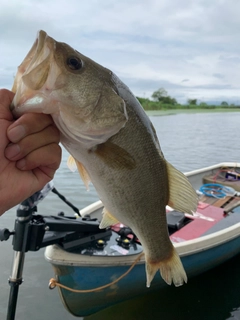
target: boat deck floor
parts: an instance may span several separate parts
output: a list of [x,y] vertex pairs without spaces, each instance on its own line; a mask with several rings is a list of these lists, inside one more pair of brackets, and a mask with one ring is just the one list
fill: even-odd
[[187,217],[191,219],[191,222],[186,225],[182,228],[174,233],[170,236],[171,240],[176,243],[197,238],[206,235],[222,230],[235,224],[240,222],[240,212],[230,211],[227,215],[223,212],[228,208],[234,207],[238,202],[240,205],[240,197],[226,197],[222,199],[217,199],[212,197],[204,196],[199,203],[197,211],[193,216],[187,215]]
[[[212,197],[206,196],[202,196],[198,206],[197,211],[193,216],[185,214],[187,222],[183,227],[170,234],[170,238],[172,242],[177,243],[198,238],[202,236],[208,235],[213,233],[224,229],[234,225],[240,221],[240,197],[234,196],[227,196],[220,199]],[[119,223],[111,227],[112,230],[118,233],[123,226],[123,225]],[[224,211],[234,206],[239,203],[239,207],[230,211],[227,215]],[[94,212],[98,218],[101,216],[100,211],[102,211],[102,207]],[[128,237],[130,238],[133,236],[129,235]]]
[[[220,207],[223,211],[223,218],[216,224],[204,233],[203,235],[207,235],[224,229],[231,226],[236,224],[236,223],[240,222],[240,213],[238,210],[234,211],[234,209],[227,214],[224,213],[224,211],[228,208],[230,208],[239,203],[240,205],[240,197],[230,197],[228,196],[223,199],[219,199],[215,201],[212,205],[217,207],[220,206]],[[210,201],[209,197],[205,197],[204,201]]]

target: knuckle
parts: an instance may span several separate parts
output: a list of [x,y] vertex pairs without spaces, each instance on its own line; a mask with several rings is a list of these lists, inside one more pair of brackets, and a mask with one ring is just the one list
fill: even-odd
[[27,114],[23,114],[20,118],[16,120],[16,124],[20,124],[24,126],[26,130],[27,134],[32,134],[43,130],[47,127],[51,125],[52,125],[53,121],[51,117],[51,116],[43,114],[35,113],[25,113]]
[[50,137],[51,137],[54,142],[58,142],[59,144],[60,140],[60,133],[58,129],[57,129],[55,125],[50,125],[48,128],[48,133]]

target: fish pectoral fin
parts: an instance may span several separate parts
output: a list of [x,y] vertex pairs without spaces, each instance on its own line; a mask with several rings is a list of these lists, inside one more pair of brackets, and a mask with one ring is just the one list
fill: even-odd
[[146,265],[147,283],[147,287],[150,287],[151,282],[153,279],[157,271],[160,270],[160,273],[164,281],[169,285],[171,285],[172,281],[176,287],[184,284],[184,282],[187,283],[187,276],[184,269],[181,261],[174,247],[173,246],[172,252],[170,258],[156,262],[152,263],[146,259]]
[[78,171],[85,185],[87,190],[89,190],[89,184],[91,181],[90,177],[89,177],[88,173],[85,168],[82,164],[82,163],[76,160],[70,155],[67,162],[67,165],[72,172],[75,172],[77,168],[78,170]]
[[173,208],[177,210],[182,212],[191,214],[196,211],[197,206],[198,202],[198,198],[196,192],[184,174],[175,168],[169,163],[166,160],[168,174],[169,186],[169,200],[168,205]]
[[94,151],[97,156],[102,159],[103,162],[108,166],[112,168],[119,169],[126,169],[130,170],[135,168],[136,167],[136,163],[135,159],[131,156],[129,152],[125,150],[121,147],[109,141],[106,142],[98,145]]
[[115,218],[112,214],[108,212],[106,208],[104,208],[103,211],[103,217],[100,224],[99,228],[102,229],[106,228],[112,225],[114,225],[118,223],[119,223],[118,219]]

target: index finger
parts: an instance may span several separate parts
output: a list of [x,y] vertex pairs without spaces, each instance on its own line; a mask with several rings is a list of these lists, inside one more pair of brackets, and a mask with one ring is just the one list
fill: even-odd
[[32,113],[28,113],[23,115],[10,125],[7,131],[7,134],[10,141],[15,143],[19,141],[28,135],[30,135],[39,132],[43,130],[50,125],[53,124],[53,120],[52,120],[51,116],[43,114]]
[[0,89],[0,119],[5,119],[10,121],[14,119],[13,118],[12,113],[11,113],[9,108],[14,96],[14,93],[6,89]]

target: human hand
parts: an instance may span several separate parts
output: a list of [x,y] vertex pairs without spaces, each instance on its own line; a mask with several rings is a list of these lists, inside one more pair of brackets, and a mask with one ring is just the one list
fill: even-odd
[[15,205],[21,202],[36,192],[42,189],[46,183],[50,181],[53,177],[60,164],[61,158],[61,149],[59,145],[59,132],[53,123],[52,119],[49,115],[39,114],[25,114],[15,121],[9,109],[10,104],[14,96],[12,92],[5,89],[0,89],[0,215]]

